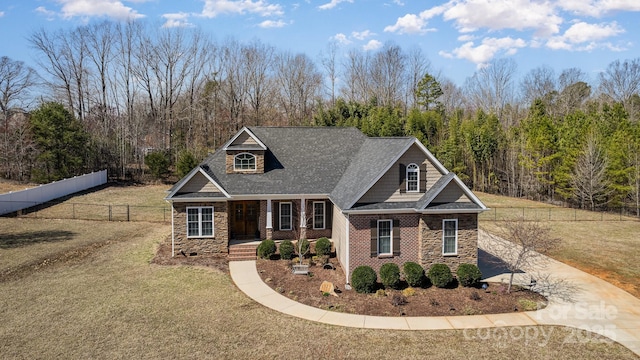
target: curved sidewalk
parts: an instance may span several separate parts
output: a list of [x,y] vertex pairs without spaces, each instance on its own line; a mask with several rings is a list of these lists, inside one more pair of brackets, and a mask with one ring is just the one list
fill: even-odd
[[[349,327],[376,329],[420,330],[464,329],[515,326],[544,325],[559,325],[588,331],[602,335],[621,344],[640,356],[640,300],[626,292],[603,280],[555,260],[549,259],[544,270],[548,274],[556,274],[556,278],[562,279],[560,284],[567,286],[565,292],[558,296],[552,291],[548,294],[549,304],[545,309],[529,312],[464,316],[418,317],[384,317],[339,313],[308,306],[294,301],[276,292],[263,282],[257,271],[255,261],[241,261],[229,263],[231,277],[240,290],[259,303],[265,306],[285,314],[321,323]],[[482,233],[479,239],[480,248],[490,248],[490,242],[501,240],[489,237]],[[577,331],[565,341],[584,341],[590,339],[584,333]],[[498,282],[507,277],[499,275],[489,279]],[[529,269],[529,273],[536,273],[535,269]]]

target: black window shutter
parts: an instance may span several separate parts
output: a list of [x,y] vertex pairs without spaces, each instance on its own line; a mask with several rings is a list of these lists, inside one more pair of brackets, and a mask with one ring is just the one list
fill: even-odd
[[325,228],[327,229],[331,229],[332,227],[333,203],[332,205],[331,201],[326,201],[325,204]]
[[393,221],[393,255],[395,256],[399,256],[400,254],[400,221],[396,219],[394,220]]
[[420,169],[420,189],[419,189],[421,193],[425,193],[427,189],[427,173],[426,169]]
[[400,193],[406,193],[406,165],[402,164],[399,164],[399,189]]
[[273,230],[279,230],[279,202],[272,202],[272,216],[273,216],[272,220]]
[[370,221],[371,233],[371,257],[375,257],[378,255],[377,242],[378,229],[377,228],[377,220],[372,220]]

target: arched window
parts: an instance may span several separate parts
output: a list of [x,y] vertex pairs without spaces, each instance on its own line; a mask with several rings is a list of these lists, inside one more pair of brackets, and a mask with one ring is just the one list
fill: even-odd
[[419,167],[414,162],[406,167],[406,192],[419,192]]
[[234,170],[256,170],[256,159],[255,155],[248,153],[242,153],[235,155],[234,162]]

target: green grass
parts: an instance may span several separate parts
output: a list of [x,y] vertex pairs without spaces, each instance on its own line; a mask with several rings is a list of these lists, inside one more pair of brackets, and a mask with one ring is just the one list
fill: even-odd
[[[625,217],[620,221],[620,215],[610,215],[581,210],[566,209],[532,201],[479,193],[479,197],[487,206],[497,208],[499,214],[507,214],[504,218],[514,218],[521,215],[524,207],[526,216],[535,211],[542,215],[547,214],[547,219],[543,215],[538,219],[549,225],[553,231],[553,235],[560,239],[558,246],[549,255],[556,259],[599,277],[627,291],[635,296],[640,297],[640,231],[640,223],[637,219]],[[481,215],[479,223],[481,228],[492,233],[498,233],[500,221],[493,221],[493,210]],[[562,214],[568,214],[569,221],[548,221],[549,211],[552,215],[552,220],[558,218]],[[578,219],[592,219],[596,221],[571,221],[573,212]],[[603,216],[606,221],[597,221]]]
[[[287,316],[263,307],[245,296],[235,287],[226,273],[203,267],[156,266],[149,263],[159,242],[166,238],[168,227],[139,222],[136,232],[125,239],[116,236],[106,245],[80,259],[45,267],[18,280],[0,281],[0,357],[4,359],[61,358],[138,358],[142,359],[177,358],[264,359],[297,357],[310,358],[412,358],[543,359],[553,358],[564,359],[632,359],[636,356],[620,345],[604,341],[594,336],[595,341],[566,342],[576,331],[558,327],[535,327],[536,334],[550,334],[549,343],[544,337],[508,339],[497,332],[490,339],[481,339],[476,331],[401,331],[356,329],[325,325]],[[123,224],[99,222],[101,233],[117,232]],[[88,235],[76,228],[69,240],[84,244]],[[24,219],[3,219],[5,228],[22,227]],[[50,221],[41,221],[41,231],[47,231],[51,225]],[[25,253],[40,244],[31,244],[19,248]]]

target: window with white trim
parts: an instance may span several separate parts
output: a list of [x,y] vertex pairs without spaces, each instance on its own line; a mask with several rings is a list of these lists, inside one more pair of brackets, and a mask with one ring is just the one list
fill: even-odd
[[322,230],[320,229],[325,229],[325,202],[323,201],[315,201],[317,202],[313,202],[313,229]]
[[392,242],[392,238],[393,224],[392,220],[378,220],[377,224],[378,226],[377,233],[378,231],[378,255],[393,255],[392,248],[393,250]]
[[248,153],[241,153],[234,156],[234,170],[256,170],[256,158],[254,154]]
[[458,219],[443,219],[443,255],[457,255],[457,251],[458,225]]
[[214,237],[214,223],[213,221],[214,207],[187,207],[187,237]]
[[406,192],[419,192],[419,166],[413,163],[406,166]]
[[279,230],[292,230],[292,202],[279,202]]

